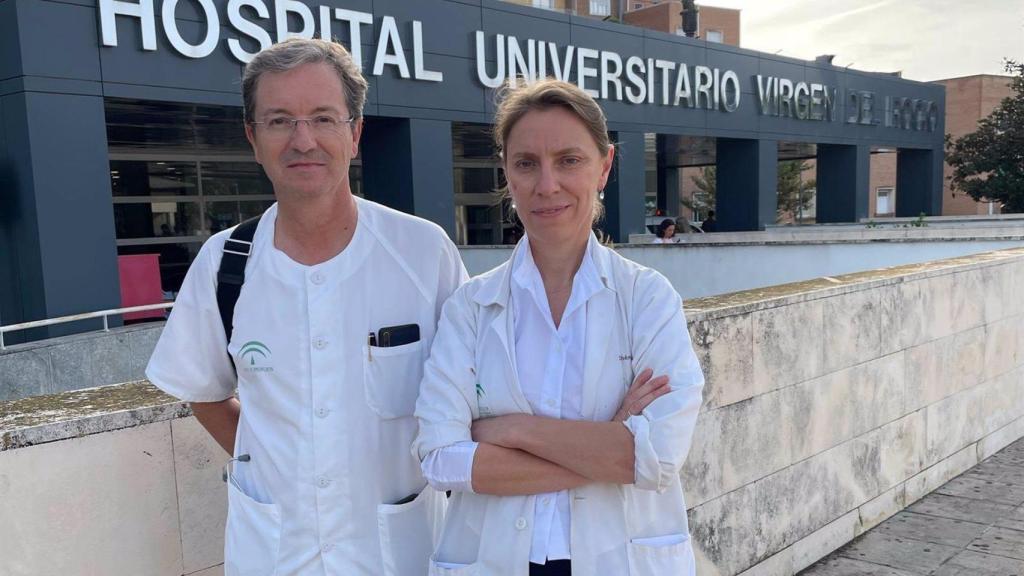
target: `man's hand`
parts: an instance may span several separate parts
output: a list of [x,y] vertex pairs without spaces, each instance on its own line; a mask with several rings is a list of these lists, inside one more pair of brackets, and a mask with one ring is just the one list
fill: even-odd
[[668,376],[664,375],[652,378],[653,370],[647,367],[638,375],[629,389],[612,421],[622,422],[634,415],[638,414],[657,398],[671,391]]

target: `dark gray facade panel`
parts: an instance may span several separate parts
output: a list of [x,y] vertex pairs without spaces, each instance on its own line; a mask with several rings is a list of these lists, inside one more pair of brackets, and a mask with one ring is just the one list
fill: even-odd
[[723,74],[727,70],[737,71],[742,97],[747,100],[747,106],[756,102],[756,81],[746,76],[751,76],[757,72],[750,72],[758,69],[758,59],[755,55],[740,53],[734,51],[722,49],[710,42],[706,54],[706,66],[713,68],[719,68]]
[[716,216],[719,231],[751,231],[764,230],[766,226],[776,223],[778,143],[772,140],[751,140],[718,138],[716,142],[717,177],[716,184]]
[[869,215],[870,168],[870,147],[866,145],[824,145],[817,145],[816,180],[816,221],[820,223],[855,222]]
[[365,197],[396,209],[419,215],[442,226],[450,235],[454,235],[454,199],[451,193],[453,185],[451,126],[449,122],[442,121],[396,118],[392,119],[374,119],[367,122],[361,142],[363,162],[361,167]]
[[741,93],[739,107],[733,113],[722,113],[708,112],[708,126],[710,132],[715,133],[719,130],[733,130],[756,131],[761,118],[756,105],[756,96],[749,94]]
[[[202,59],[185,58],[174,51],[162,29],[162,25],[157,17],[157,51],[143,51],[138,19],[118,17],[117,22],[117,47],[99,47],[104,82],[110,82],[202,91],[239,92],[242,66],[233,58],[224,39],[228,34],[229,30],[221,26],[221,42],[212,55]],[[191,22],[179,22],[179,29],[184,38],[197,37],[205,33],[205,25]]]
[[763,76],[771,76],[791,79],[794,83],[801,81],[806,81],[805,74],[806,62],[787,58],[775,57],[771,55],[761,55],[758,59],[758,67],[756,71],[746,71],[748,76],[755,74],[759,74]]
[[413,197],[414,213],[439,225],[454,239],[456,231],[454,195],[450,192],[454,189],[452,131],[451,123],[446,121],[415,119],[409,119],[410,147],[410,163],[413,183],[410,191]]
[[921,214],[930,215],[941,215],[942,201],[942,186],[943,168],[942,155],[932,150],[899,148],[897,152],[896,201],[896,217],[914,217]]
[[375,14],[373,29],[375,39],[379,34],[383,15],[392,16],[397,20],[399,35],[404,49],[411,52],[413,45],[413,30],[412,21],[416,20],[422,23],[422,43],[425,54],[438,54],[464,58],[475,54],[475,31],[482,28],[482,16],[480,8],[461,3],[448,1],[430,2],[410,2],[406,0],[374,0],[372,10]]
[[429,120],[443,120],[451,122],[490,123],[493,119],[493,114],[483,113],[471,113],[458,111],[396,106],[386,106],[382,105],[377,107],[372,115],[387,118],[413,118]]
[[[437,55],[431,55],[431,69],[444,73],[444,82],[412,81],[401,78],[395,66],[386,66],[383,71],[383,75],[372,77],[371,81],[378,87],[377,104],[385,106],[401,106],[484,113],[483,93],[475,82],[475,64],[472,60],[456,57]],[[407,55],[411,63],[411,54]]]
[[105,97],[198,104],[242,106],[241,90],[227,92],[202,91],[142,85],[114,83],[107,82],[103,84]]
[[[104,109],[102,98],[32,93],[26,95],[28,117],[32,136],[29,145],[35,207],[39,238],[39,262],[33,264],[43,271],[46,306],[44,318],[120,306],[120,299]],[[68,331],[54,326],[50,334],[62,334]]]
[[642,56],[646,59],[650,58],[667,60],[679,63],[685,63],[690,67],[707,64],[707,51],[705,42],[654,31],[647,31],[645,35],[644,50]]
[[0,82],[0,95],[12,94],[22,92],[46,92],[60,94],[69,94],[89,96],[103,96],[103,84],[95,81],[74,80],[36,76],[22,76],[9,80]]
[[[2,130],[6,151],[2,166],[4,192],[0,197],[0,219],[6,232],[6,240],[13,251],[6,256],[6,263],[11,268],[0,270],[0,275],[11,279],[12,288],[4,289],[0,296],[5,301],[0,309],[4,315],[2,321],[4,325],[45,318],[46,299],[43,290],[43,271],[41,266],[40,231],[36,214],[36,187],[29,144],[30,131],[26,93],[2,96]],[[21,333],[12,336],[9,342],[22,342],[26,335]]]
[[1,0],[0,5],[0,81],[22,75],[22,56],[19,40],[20,34],[17,13],[17,0]]
[[[25,1],[21,0],[18,9],[19,24],[22,31],[36,31],[32,33],[24,33],[20,35],[23,74],[52,77],[96,81],[101,80],[99,57],[95,49],[99,44],[99,35],[96,23],[96,11],[87,7],[44,0]],[[59,49],[73,46],[81,49]]]
[[610,137],[617,143],[616,159],[605,190],[604,202],[606,214],[601,227],[616,242],[627,242],[629,234],[645,233],[645,212],[643,191],[645,187],[645,141],[643,132],[613,132]]
[[[7,98],[0,97],[0,192],[0,257],[0,325],[7,325],[19,322],[22,318],[21,311],[21,303],[22,299],[20,277],[17,258],[19,250],[15,230],[21,225],[18,221],[19,211],[20,190],[16,186],[15,175],[7,144],[8,117],[5,113],[7,108],[5,102]],[[7,337],[5,342],[22,341]],[[3,9],[0,2],[0,15]]]

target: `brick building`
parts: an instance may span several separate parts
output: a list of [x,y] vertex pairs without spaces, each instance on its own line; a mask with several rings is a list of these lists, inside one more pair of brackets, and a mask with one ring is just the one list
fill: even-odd
[[[622,19],[625,23],[653,30],[682,35],[682,3],[678,1],[648,0],[627,0],[626,12]],[[739,46],[741,37],[740,10],[698,5],[699,16],[697,36],[705,40]]]

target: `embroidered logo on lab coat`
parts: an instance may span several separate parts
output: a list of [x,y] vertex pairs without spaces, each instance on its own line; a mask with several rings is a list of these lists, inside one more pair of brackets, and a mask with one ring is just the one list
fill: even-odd
[[242,369],[249,372],[272,372],[274,368],[270,365],[272,360],[272,355],[270,349],[264,343],[257,341],[249,341],[241,347],[239,354],[243,362]]

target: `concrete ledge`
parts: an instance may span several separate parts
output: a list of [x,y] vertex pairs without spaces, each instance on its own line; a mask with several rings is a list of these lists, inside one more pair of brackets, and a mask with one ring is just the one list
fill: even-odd
[[183,403],[165,394],[144,380],[121,384],[4,402],[0,402],[0,451],[10,450],[133,427],[190,416],[192,411]]

